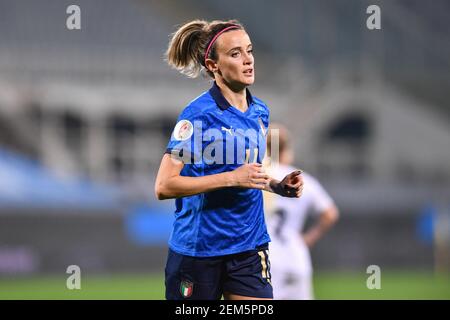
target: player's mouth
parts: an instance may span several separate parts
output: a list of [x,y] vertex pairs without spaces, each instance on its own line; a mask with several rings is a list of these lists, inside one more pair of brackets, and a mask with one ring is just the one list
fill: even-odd
[[249,68],[249,69],[244,70],[244,72],[243,72],[245,76],[253,76],[253,68]]

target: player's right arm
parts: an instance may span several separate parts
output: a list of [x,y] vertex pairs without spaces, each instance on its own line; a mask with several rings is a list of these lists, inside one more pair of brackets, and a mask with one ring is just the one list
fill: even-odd
[[254,188],[263,190],[269,182],[269,176],[265,174],[261,164],[255,163],[243,165],[232,171],[211,175],[196,177],[181,176],[180,173],[184,166],[183,162],[167,153],[165,153],[162,159],[155,183],[155,192],[157,199],[161,200],[189,196],[228,187]]

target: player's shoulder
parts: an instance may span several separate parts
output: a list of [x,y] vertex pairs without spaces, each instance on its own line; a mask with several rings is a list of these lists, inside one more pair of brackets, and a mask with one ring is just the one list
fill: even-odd
[[307,190],[315,191],[323,189],[322,188],[322,186],[318,179],[312,175],[306,172],[304,172],[302,173],[304,185]]
[[270,111],[269,108],[266,103],[257,97],[253,95],[252,94],[252,98],[255,105],[262,111],[264,111],[268,113]]
[[302,175],[304,180],[309,181],[316,183],[317,183],[317,179],[309,173],[304,171],[303,171]]
[[206,116],[217,109],[216,103],[209,93],[210,92],[206,91],[188,103],[181,113],[185,117],[199,118]]
[[289,165],[282,164],[278,164],[273,168],[274,176],[279,179],[281,179],[293,171],[298,170],[294,167]]

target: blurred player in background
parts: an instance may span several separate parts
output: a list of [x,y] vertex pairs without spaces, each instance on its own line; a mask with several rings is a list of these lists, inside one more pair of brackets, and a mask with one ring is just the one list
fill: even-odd
[[[316,179],[307,173],[303,173],[304,187],[302,197],[289,199],[285,198],[274,197],[270,194],[264,194],[265,204],[266,221],[272,241],[270,246],[272,281],[274,294],[274,299],[308,300],[313,299],[312,277],[312,265],[309,250],[338,219],[338,210],[332,199]],[[297,169],[291,166],[294,159],[288,132],[286,128],[279,124],[272,124],[269,131],[267,152],[268,158],[273,162],[277,159],[270,159],[272,146],[279,148],[279,163],[272,162],[267,172],[275,178],[282,177],[287,173]],[[309,212],[319,218],[306,232],[302,233],[305,221]]]
[[167,53],[167,62],[181,72],[195,78],[202,69],[215,81],[211,88],[192,101],[180,115],[162,160],[155,184],[155,189],[158,199],[176,198],[175,221],[169,243],[169,251],[165,270],[166,298],[171,299],[234,299],[272,299],[272,290],[268,254],[268,244],[270,240],[264,220],[262,190],[288,197],[300,197],[302,190],[302,179],[299,171],[295,171],[278,180],[272,179],[265,173],[261,163],[266,150],[266,136],[269,123],[269,109],[262,101],[252,96],[247,87],[254,83],[254,61],[252,44],[247,33],[238,21],[212,21],[194,20],[183,25],[173,34]]

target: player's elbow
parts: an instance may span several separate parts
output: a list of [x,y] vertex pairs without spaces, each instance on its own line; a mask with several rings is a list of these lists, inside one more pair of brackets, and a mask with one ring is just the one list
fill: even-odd
[[155,195],[158,200],[164,200],[168,199],[173,198],[170,194],[168,188],[161,181],[157,181],[155,184]]
[[159,188],[155,188],[155,195],[158,200],[162,200],[166,199],[166,198],[163,193]]
[[328,220],[329,220],[331,224],[335,224],[339,219],[340,214],[338,208],[335,206],[333,206],[328,212]]

